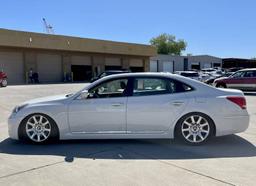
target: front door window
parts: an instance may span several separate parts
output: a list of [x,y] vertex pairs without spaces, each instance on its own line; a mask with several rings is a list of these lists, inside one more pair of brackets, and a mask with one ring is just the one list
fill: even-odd
[[89,98],[106,98],[117,97],[121,97],[125,96],[125,91],[127,87],[128,80],[126,79],[119,79],[115,80],[103,83],[90,90],[89,91]]

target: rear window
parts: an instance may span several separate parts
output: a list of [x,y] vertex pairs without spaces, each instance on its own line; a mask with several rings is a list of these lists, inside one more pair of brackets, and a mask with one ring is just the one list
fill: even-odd
[[181,82],[174,80],[170,80],[169,82],[170,92],[173,93],[177,93],[190,91],[194,90],[192,87]]

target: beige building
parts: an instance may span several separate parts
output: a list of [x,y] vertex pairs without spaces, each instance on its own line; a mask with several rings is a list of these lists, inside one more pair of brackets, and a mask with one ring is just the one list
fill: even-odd
[[30,69],[39,74],[39,79],[41,83],[56,82],[61,82],[66,80],[81,81],[89,81],[93,75],[94,76],[106,70],[118,70],[123,69],[130,70],[135,72],[140,71],[149,71],[149,58],[156,55],[156,49],[148,45],[137,44],[109,41],[74,37],[27,32],[0,29],[0,70],[4,70],[8,75],[9,84],[22,84],[28,82],[28,74]]

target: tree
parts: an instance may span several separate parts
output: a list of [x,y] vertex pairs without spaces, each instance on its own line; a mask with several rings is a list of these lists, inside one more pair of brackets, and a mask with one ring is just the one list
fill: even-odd
[[176,41],[176,37],[173,35],[168,34],[164,33],[156,37],[154,37],[150,40],[150,44],[156,47],[157,49],[158,54],[166,54],[177,55],[181,55],[183,50],[184,51],[185,51],[187,44],[184,40],[181,39],[177,40]]

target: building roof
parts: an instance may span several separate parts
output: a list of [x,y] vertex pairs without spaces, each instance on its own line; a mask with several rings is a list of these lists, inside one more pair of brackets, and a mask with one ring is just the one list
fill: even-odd
[[256,60],[254,59],[239,58],[223,58],[223,62],[256,62]]
[[92,53],[115,54],[125,55],[148,56],[155,56],[157,53],[156,48],[149,45],[137,44],[120,42],[92,39],[75,37],[59,35],[54,35],[38,33],[30,32],[18,31],[14,30],[0,29],[0,46],[2,47],[29,48],[38,49],[57,50],[66,51],[87,52]]
[[200,55],[186,56],[170,55],[162,54],[158,54],[158,55],[151,58],[152,60],[156,60],[160,59],[161,60],[165,60],[182,59],[186,58],[191,59],[208,58],[209,58],[213,59],[212,58],[216,59],[221,60],[221,58],[209,55]]

